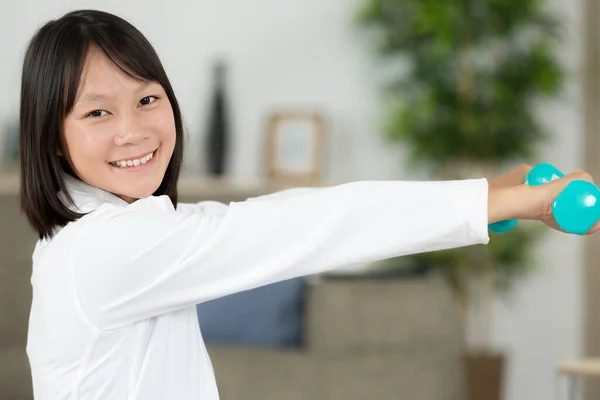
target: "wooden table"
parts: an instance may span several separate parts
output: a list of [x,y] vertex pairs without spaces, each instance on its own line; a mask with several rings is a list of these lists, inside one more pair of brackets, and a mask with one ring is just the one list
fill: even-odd
[[600,378],[600,358],[586,358],[584,359],[561,363],[557,367],[557,371],[559,375],[568,377],[568,386],[569,400],[576,400],[583,397],[580,390],[580,381],[584,378]]

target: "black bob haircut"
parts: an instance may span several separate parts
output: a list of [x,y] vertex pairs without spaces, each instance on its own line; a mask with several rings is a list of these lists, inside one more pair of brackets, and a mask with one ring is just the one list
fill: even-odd
[[168,195],[174,206],[177,206],[177,182],[181,171],[183,158],[183,127],[180,109],[172,87],[156,52],[144,35],[128,22],[121,18],[105,12],[92,10],[78,10],[66,14],[60,18],[47,23],[38,30],[30,41],[25,55],[22,73],[20,111],[20,195],[21,209],[41,239],[50,238],[57,227],[61,227],[83,216],[70,210],[59,197],[58,192],[62,191],[68,195],[63,178],[64,171],[73,174],[67,160],[57,154],[57,150],[62,148],[62,133],[64,119],[72,111],[88,51],[93,47],[101,51],[125,73],[136,79],[157,82],[164,88],[173,110],[176,130],[176,142],[174,151],[161,184],[154,195]]

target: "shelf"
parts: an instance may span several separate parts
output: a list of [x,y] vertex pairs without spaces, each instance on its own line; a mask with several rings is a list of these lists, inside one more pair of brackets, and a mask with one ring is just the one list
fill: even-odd
[[[239,199],[258,196],[300,186],[324,186],[322,185],[295,185],[292,183],[284,183],[256,180],[240,180],[224,179],[202,178],[184,177],[179,180],[179,196],[182,198],[192,198],[213,199],[218,200],[231,198],[235,199]],[[18,195],[19,189],[19,178],[17,174],[0,174],[0,195],[7,196],[11,196]]]
[[585,376],[593,376],[600,377],[600,358],[587,358],[589,359],[574,360],[576,361],[562,363],[557,366],[558,372],[563,374]]
[[196,198],[220,200],[229,198],[238,200],[268,194],[295,187],[297,185],[265,181],[240,180],[222,179],[200,178],[181,178],[178,185],[179,195],[182,198]]

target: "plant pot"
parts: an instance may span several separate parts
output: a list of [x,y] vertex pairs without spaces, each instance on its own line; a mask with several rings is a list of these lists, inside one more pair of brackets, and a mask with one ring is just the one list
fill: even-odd
[[465,367],[466,389],[467,393],[466,400],[502,400],[504,395],[504,382],[506,362],[506,357],[503,353],[485,352],[468,352],[465,356]]

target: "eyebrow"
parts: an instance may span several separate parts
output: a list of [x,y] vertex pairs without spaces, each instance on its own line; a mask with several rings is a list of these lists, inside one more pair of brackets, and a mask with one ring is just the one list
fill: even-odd
[[[100,93],[84,93],[84,95],[76,101],[75,105],[78,105],[96,101],[107,100],[112,98],[112,96],[108,94]],[[143,92],[146,88],[154,82],[151,81],[145,81],[147,80],[141,82],[139,86],[136,90],[135,93]]]

